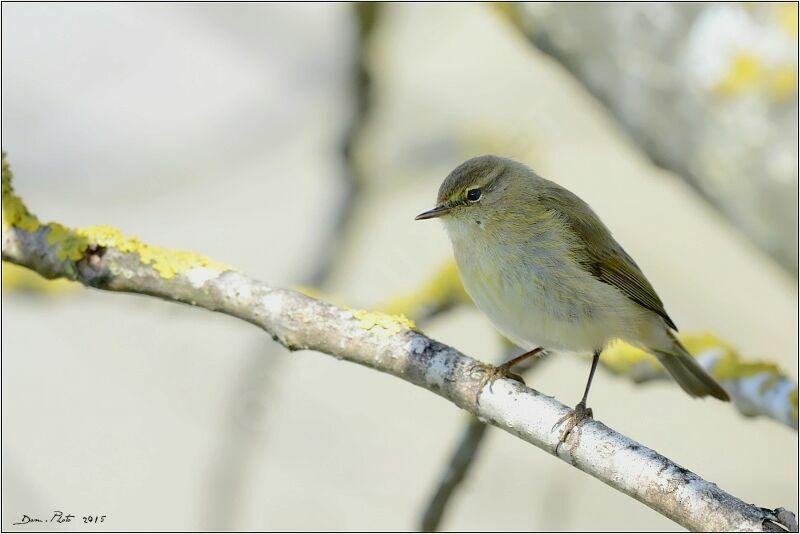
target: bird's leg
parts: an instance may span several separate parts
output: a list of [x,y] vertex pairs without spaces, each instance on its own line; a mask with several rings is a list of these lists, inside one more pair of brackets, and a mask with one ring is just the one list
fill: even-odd
[[600,351],[594,351],[590,373],[582,399],[570,412],[558,420],[553,429],[565,423],[566,424],[561,434],[559,441],[564,442],[571,431],[584,420],[593,418],[593,414],[592,409],[587,407],[587,399],[590,388],[600,357]]
[[491,383],[498,378],[508,378],[519,382],[525,384],[524,378],[511,371],[512,367],[530,358],[535,356],[544,350],[542,347],[538,347],[521,355],[511,359],[489,371],[490,388],[491,390]]
[[510,373],[511,368],[536,355],[543,351],[543,347],[538,347],[518,356],[513,358],[507,361],[496,368],[498,373],[503,374]]

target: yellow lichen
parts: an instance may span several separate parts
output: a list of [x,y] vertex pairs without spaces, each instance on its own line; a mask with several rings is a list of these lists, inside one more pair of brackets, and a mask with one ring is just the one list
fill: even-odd
[[762,373],[767,373],[772,375],[783,376],[777,365],[767,362],[750,362],[742,361],[736,353],[726,353],[716,363],[713,370],[712,375],[719,380],[729,380],[750,377]]
[[798,388],[796,387],[789,393],[789,401],[792,407],[792,416],[794,420],[798,419]]
[[782,2],[773,4],[774,12],[780,26],[791,36],[795,38],[798,36],[798,15],[797,4],[794,2]]
[[402,329],[415,330],[416,326],[414,322],[403,315],[391,315],[386,313],[363,310],[350,310],[354,318],[359,321],[359,327],[365,330],[371,330],[378,328],[387,335],[393,335],[399,333]]
[[323,299],[324,297],[321,291],[317,288],[309,286],[300,285],[296,285],[291,287],[296,291],[312,298],[319,300]]
[[767,377],[759,386],[759,394],[762,395],[764,394],[774,387],[781,379],[780,375],[772,375]]
[[719,380],[731,380],[749,377],[762,373],[767,373],[779,378],[784,376],[777,365],[768,362],[750,361],[743,361],[739,354],[731,346],[709,332],[704,334],[686,335],[681,336],[681,341],[690,353],[695,356],[712,349],[721,350],[721,355],[715,364],[711,374]]
[[490,4],[490,7],[494,8],[496,14],[503,18],[511,20],[515,20],[517,17],[517,13],[513,4],[509,2],[494,2]]
[[613,343],[602,353],[601,357],[604,364],[611,371],[618,374],[630,374],[633,368],[642,364],[650,366],[652,370],[657,370],[659,367],[657,360],[651,355],[641,349],[628,344],[620,340]]
[[798,74],[797,67],[792,65],[785,65],[776,68],[770,77],[769,84],[770,95],[774,100],[781,101],[791,98],[796,98],[797,88],[797,76]]
[[797,87],[797,65],[793,63],[787,63],[773,64],[767,63],[761,58],[751,53],[741,52],[732,57],[729,69],[724,77],[714,88],[717,93],[727,96],[732,97],[759,92],[776,101],[781,101],[796,97]]
[[197,253],[185,251],[177,251],[144,243],[137,238],[124,236],[120,230],[109,226],[92,226],[71,230],[54,223],[48,236],[48,243],[59,247],[57,253],[59,259],[76,261],[82,258],[90,246],[110,248],[114,248],[122,252],[138,254],[142,262],[154,268],[162,278],[169,279],[173,278],[177,275],[197,267],[209,268],[220,271],[231,270],[229,266],[213,261]]
[[29,232],[33,232],[39,229],[41,225],[39,221],[34,215],[30,214],[27,208],[20,198],[14,193],[12,182],[13,175],[7,162],[5,152],[2,152],[2,226],[3,230],[14,227],[20,228]]
[[78,261],[85,256],[85,252],[89,245],[88,240],[77,232],[58,223],[51,223],[46,226],[50,229],[47,235],[48,244],[59,246],[55,253],[60,260]]
[[[710,374],[719,380],[731,380],[750,377],[762,373],[766,373],[772,376],[762,385],[762,392],[775,385],[780,378],[784,377],[777,365],[768,362],[748,361],[743,361],[736,351],[729,345],[716,336],[710,333],[680,335],[680,340],[690,354],[698,356],[710,350],[715,350],[721,353]],[[619,340],[607,348],[602,355],[603,361],[609,369],[616,373],[627,374],[637,365],[644,362],[654,366],[658,366],[656,359],[644,351]]]
[[752,54],[746,53],[739,53],[732,58],[731,64],[726,76],[716,87],[716,90],[722,94],[732,96],[743,94],[754,90],[758,85],[762,75],[763,69],[759,58]]
[[680,334],[679,338],[681,342],[690,354],[697,356],[711,349],[720,349],[726,352],[733,352],[733,348],[714,334],[707,332],[695,334]]
[[[126,237],[118,229],[108,226],[91,226],[84,228],[72,229],[58,223],[50,223],[44,226],[47,230],[47,243],[56,247],[56,256],[63,261],[80,261],[90,247],[115,248],[123,252],[138,254],[142,262],[154,268],[162,278],[169,279],[179,274],[198,267],[213,269],[219,271],[231,270],[229,266],[216,262],[194,252],[177,251],[146,244],[135,237]],[[21,199],[13,193],[12,176],[4,152],[2,158],[2,218],[3,230],[13,227],[32,232],[39,230],[42,226],[38,219],[29,212]]]

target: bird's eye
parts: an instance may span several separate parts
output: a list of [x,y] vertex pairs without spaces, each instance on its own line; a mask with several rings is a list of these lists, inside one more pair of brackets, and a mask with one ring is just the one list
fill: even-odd
[[473,189],[467,190],[466,199],[471,202],[475,202],[479,200],[481,198],[482,192],[480,189],[477,188]]

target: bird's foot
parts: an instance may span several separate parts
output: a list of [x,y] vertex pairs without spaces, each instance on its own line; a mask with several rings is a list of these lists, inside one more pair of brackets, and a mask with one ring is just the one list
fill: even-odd
[[489,382],[491,392],[493,382],[499,378],[506,378],[517,381],[524,385],[525,385],[524,379],[518,374],[511,372],[511,368],[528,360],[531,358],[535,357],[544,351],[542,347],[537,347],[517,357],[513,358],[498,366],[486,371],[487,375],[486,381]]
[[584,422],[584,421],[593,419],[593,412],[591,408],[587,408],[585,401],[581,401],[576,405],[574,409],[558,420],[552,429],[553,431],[560,426],[564,425],[559,438],[559,443],[564,443],[570,432]]
[[487,381],[489,384],[490,391],[493,391],[492,386],[495,380],[502,378],[505,378],[517,381],[524,385],[525,385],[524,379],[519,375],[511,371],[511,361],[487,370]]

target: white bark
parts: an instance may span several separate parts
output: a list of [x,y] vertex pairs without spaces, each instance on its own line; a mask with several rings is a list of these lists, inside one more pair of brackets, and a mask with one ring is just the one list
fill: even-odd
[[558,433],[553,430],[559,419],[567,412],[567,408],[556,400],[508,380],[496,381],[491,391],[487,387],[481,395],[479,417],[514,434],[644,503],[690,530],[699,531],[751,531],[768,530],[773,520],[759,515],[764,513],[777,515],[778,511],[771,512],[745,503],[720,489],[717,485],[702,478],[652,450],[594,420],[585,422],[569,435],[565,443],[559,443]]

